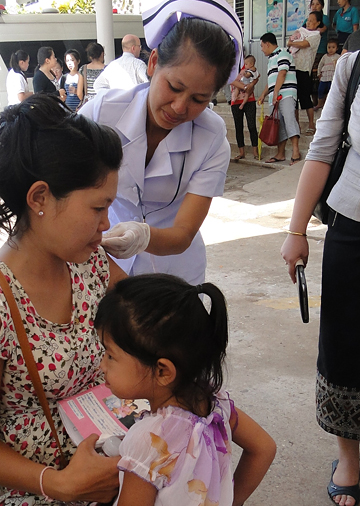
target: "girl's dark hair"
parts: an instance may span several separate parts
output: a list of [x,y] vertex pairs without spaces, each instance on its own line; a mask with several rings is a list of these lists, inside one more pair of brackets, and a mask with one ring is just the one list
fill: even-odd
[[[213,395],[221,388],[223,380],[222,366],[224,361],[228,337],[226,302],[221,291],[211,283],[205,283],[196,287],[175,276],[164,274],[146,274],[124,279],[117,284],[114,290],[104,297],[100,303],[94,326],[102,333],[107,332],[118,346],[147,366],[155,368],[159,358],[167,358],[173,362],[177,373],[172,394],[191,411],[198,414],[200,401],[206,399],[212,405]],[[199,296],[199,292],[208,295],[211,300],[211,309],[209,314]]]
[[26,61],[29,57],[28,53],[27,53],[23,50],[21,49],[11,54],[10,61],[10,66],[16,73],[20,73],[24,75],[19,65],[20,60],[21,61]]
[[192,55],[191,49],[195,49],[198,55],[202,58],[210,65],[216,67],[215,93],[227,82],[231,71],[235,63],[235,47],[234,43],[226,32],[218,25],[211,22],[196,18],[185,17],[175,24],[162,41],[158,47],[158,63],[160,67],[179,65]]
[[332,37],[327,40],[327,44],[332,43],[337,44],[335,45],[339,46],[339,43],[338,38],[334,37]]
[[87,56],[90,61],[94,59],[98,60],[104,51],[104,47],[100,44],[96,42],[90,42],[86,48],[86,52]]
[[312,11],[309,13],[309,17],[311,15],[315,15],[317,20],[320,24],[319,23],[319,28],[322,28],[324,26],[323,23],[323,13],[318,11]]
[[[324,0],[318,0],[318,1],[321,5],[324,10]],[[310,9],[313,2],[313,0],[311,0],[310,3]]]
[[79,63],[81,59],[80,53],[75,49],[68,49],[64,54],[64,60],[66,63],[66,56],[68,55],[72,55]]
[[0,227],[12,236],[17,233],[19,222],[22,218],[22,231],[28,227],[27,200],[27,193],[32,184],[40,180],[48,184],[51,192],[56,199],[66,198],[73,191],[101,185],[110,171],[118,170],[122,159],[122,149],[119,137],[110,127],[99,125],[84,116],[73,113],[55,96],[40,94],[35,94],[19,104],[6,108],[0,115],[0,200]]

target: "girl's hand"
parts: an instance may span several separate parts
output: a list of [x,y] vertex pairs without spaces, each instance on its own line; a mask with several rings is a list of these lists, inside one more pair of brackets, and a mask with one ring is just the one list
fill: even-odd
[[93,433],[81,443],[71,460],[68,466],[63,470],[55,472],[51,470],[47,470],[44,474],[43,479],[43,489],[48,496],[65,502],[78,501],[85,501],[106,503],[109,502],[117,495],[119,487],[119,472],[117,468],[117,463],[120,457],[107,457],[99,455],[95,450],[95,446],[98,436]]
[[303,260],[305,267],[308,260],[309,250],[307,238],[304,236],[293,235],[289,234],[285,240],[282,246],[281,250],[281,254],[283,258],[288,266],[288,271],[293,283],[296,283],[295,264],[299,259]]

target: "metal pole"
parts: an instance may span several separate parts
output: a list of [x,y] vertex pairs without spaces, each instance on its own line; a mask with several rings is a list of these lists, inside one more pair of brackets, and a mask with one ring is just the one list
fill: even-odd
[[97,39],[98,43],[102,44],[105,49],[105,63],[107,64],[115,58],[114,36],[113,23],[112,0],[95,0],[96,18]]

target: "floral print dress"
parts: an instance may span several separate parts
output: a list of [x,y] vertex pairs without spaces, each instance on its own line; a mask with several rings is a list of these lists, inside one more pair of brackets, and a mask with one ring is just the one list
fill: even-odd
[[170,406],[158,409],[154,414],[148,413],[139,421],[132,426],[120,445],[119,452],[121,456],[118,465],[120,472],[120,488],[123,482],[123,471],[130,471],[155,486],[158,491],[154,506],[233,506],[233,478],[231,466],[231,449],[232,431],[229,423],[235,428],[237,424],[237,414],[227,392],[221,391],[216,395],[214,411],[207,417],[200,417],[179,407]]
[[[36,311],[24,289],[7,266],[0,261],[0,269],[8,280],[19,309],[29,340],[62,447],[66,456],[70,457],[75,451],[74,446],[67,435],[60,419],[56,404],[59,399],[73,395],[102,381],[99,367],[103,353],[103,348],[94,329],[94,320],[99,302],[105,294],[109,280],[109,266],[104,250],[100,246],[85,264],[68,264],[72,287],[72,314],[70,324],[56,324],[42,318]],[[59,467],[59,453],[54,439],[49,437],[50,428],[28,375],[7,302],[0,287],[0,359],[4,360],[4,367],[0,390],[0,440],[22,455],[36,462]],[[29,506],[36,504],[46,504],[45,498],[18,491],[0,487],[0,505]]]

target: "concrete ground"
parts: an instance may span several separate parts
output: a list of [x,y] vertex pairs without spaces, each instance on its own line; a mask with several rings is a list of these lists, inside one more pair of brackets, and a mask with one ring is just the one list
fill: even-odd
[[[314,396],[319,318],[321,260],[325,227],[314,218],[309,225],[310,260],[306,272],[310,302],[310,323],[302,324],[297,299],[297,288],[291,282],[284,262],[279,253],[291,215],[296,186],[303,162],[290,166],[277,164],[272,168],[259,164],[254,166],[249,149],[248,161],[244,163],[230,163],[224,196],[213,200],[209,215],[203,225],[202,232],[206,242],[208,259],[207,280],[215,283],[222,289],[227,299],[230,322],[230,339],[228,351],[228,387],[237,405],[264,427],[277,442],[277,455],[264,480],[246,504],[252,506],[263,504],[274,506],[291,504],[301,506],[331,504],[325,489],[330,477],[331,463],[337,455],[335,438],[325,433],[316,423]],[[241,453],[235,450],[235,458]]]

